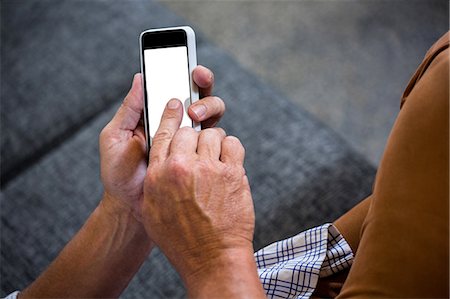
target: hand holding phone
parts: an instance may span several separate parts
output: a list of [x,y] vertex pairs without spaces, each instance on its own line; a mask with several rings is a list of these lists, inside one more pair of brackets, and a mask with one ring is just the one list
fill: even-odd
[[158,128],[161,117],[165,106],[170,99],[176,98],[182,101],[184,106],[184,114],[181,126],[190,126],[200,131],[200,124],[193,121],[187,113],[188,107],[193,103],[198,100],[199,96],[198,89],[192,78],[192,73],[197,64],[196,53],[195,34],[191,27],[185,26],[146,30],[140,34],[141,62],[141,71],[143,75],[144,95],[144,119],[148,150],[151,146],[152,139]]

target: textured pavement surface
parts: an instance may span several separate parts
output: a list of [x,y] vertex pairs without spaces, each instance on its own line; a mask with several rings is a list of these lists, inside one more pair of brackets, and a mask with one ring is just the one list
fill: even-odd
[[376,166],[381,156],[389,133],[399,109],[399,100],[404,88],[429,47],[448,30],[448,14],[449,2],[445,0],[416,1],[412,0],[349,1],[160,1],[193,24],[195,29],[201,31],[211,40],[230,53],[246,68],[260,76],[264,81],[278,88],[293,101],[301,106],[332,128]]

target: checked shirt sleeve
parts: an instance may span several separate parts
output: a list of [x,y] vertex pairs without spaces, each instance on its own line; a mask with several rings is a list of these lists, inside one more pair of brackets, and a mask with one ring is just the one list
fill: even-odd
[[255,257],[258,269],[259,278],[266,292],[268,298],[310,298],[316,287],[319,277],[326,277],[350,267],[354,257],[350,247],[343,237],[331,223],[313,228],[287,239],[276,242],[261,249],[255,253]]
[[17,299],[19,292],[20,291],[16,291],[12,293],[5,297],[3,298],[6,299]]

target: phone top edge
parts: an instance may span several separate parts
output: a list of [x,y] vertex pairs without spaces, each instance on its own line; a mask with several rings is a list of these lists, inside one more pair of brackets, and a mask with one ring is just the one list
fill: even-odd
[[195,37],[195,32],[192,28],[192,27],[185,25],[187,26],[164,27],[158,28],[153,28],[147,29],[141,32],[140,35],[140,39],[146,33],[150,32],[169,31],[179,30],[183,30],[189,34],[193,34]]

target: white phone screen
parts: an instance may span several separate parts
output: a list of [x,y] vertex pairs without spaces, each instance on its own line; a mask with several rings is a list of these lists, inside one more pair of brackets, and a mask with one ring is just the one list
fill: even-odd
[[181,127],[187,126],[192,127],[192,122],[187,113],[187,109],[190,104],[190,88],[187,46],[177,46],[164,48],[146,49],[144,51],[145,77],[147,98],[147,112],[149,127],[149,135],[153,138],[159,126],[162,114],[168,101],[173,98],[177,98],[183,103],[184,111]]

